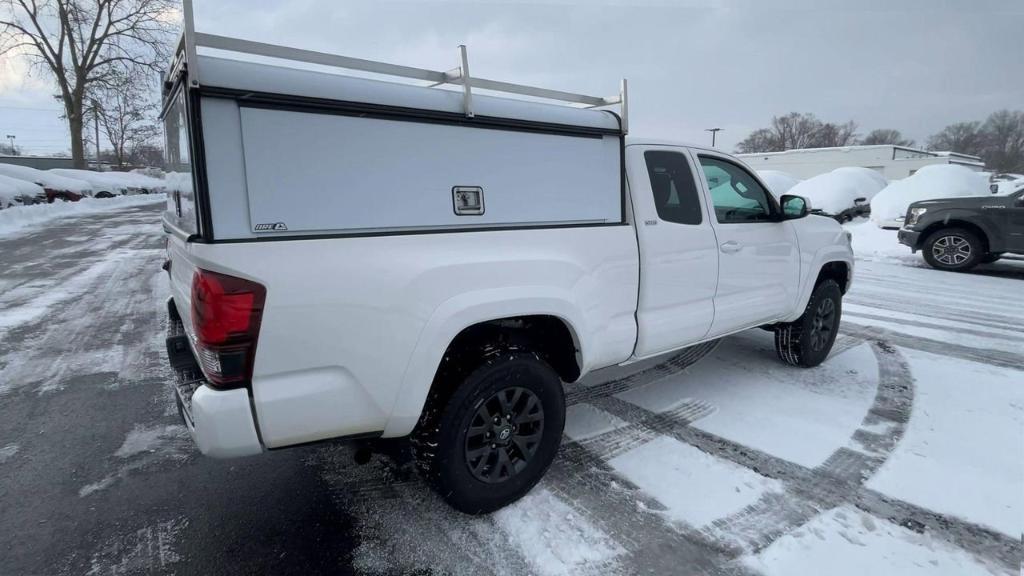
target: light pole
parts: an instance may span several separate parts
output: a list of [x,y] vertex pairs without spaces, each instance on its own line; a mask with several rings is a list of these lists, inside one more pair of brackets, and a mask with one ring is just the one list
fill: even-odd
[[100,165],[100,154],[99,125],[98,108],[99,106],[96,100],[92,100],[93,114],[93,120],[95,129],[96,149],[96,171],[102,171]]
[[15,152],[16,151],[15,147],[15,143],[16,135],[8,134],[7,133],[6,137],[9,141],[10,145],[10,153],[12,156],[16,155]]
[[711,132],[712,136],[712,147],[715,147],[716,138],[717,132],[722,130],[722,128],[715,127],[717,128],[713,128],[705,129],[705,131]]

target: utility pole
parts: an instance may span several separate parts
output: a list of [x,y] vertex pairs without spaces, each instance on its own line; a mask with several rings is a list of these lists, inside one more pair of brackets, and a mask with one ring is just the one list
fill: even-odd
[[10,145],[10,155],[13,156],[17,155],[16,153],[15,142],[16,136],[11,134],[7,134],[6,137],[9,141]]
[[705,131],[711,132],[712,136],[712,147],[715,147],[716,137],[717,132],[722,130],[722,128],[715,127],[717,128],[713,128],[705,129]]
[[101,171],[100,162],[100,150],[99,127],[98,108],[98,104],[96,100],[92,100],[93,115],[96,143],[96,171]]

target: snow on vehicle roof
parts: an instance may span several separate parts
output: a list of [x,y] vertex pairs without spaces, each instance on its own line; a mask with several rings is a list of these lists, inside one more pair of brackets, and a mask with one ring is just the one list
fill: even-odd
[[933,199],[991,195],[987,178],[972,170],[963,166],[947,164],[925,166],[910,177],[892,182],[871,200],[871,219],[877,223],[888,222],[902,219],[911,203]]
[[[354,102],[463,114],[463,93],[459,91],[398,83],[270,64],[216,57],[200,53],[198,67],[200,84],[210,87]],[[492,96],[473,92],[473,106],[475,115],[613,130],[620,130],[618,117],[610,111],[584,109],[570,106]]]
[[17,165],[0,163],[0,173],[12,177],[33,182],[47,188],[55,190],[71,192],[78,194],[87,194],[92,192],[93,188],[89,183],[79,179],[63,177],[48,171],[38,170],[30,167]]
[[787,193],[792,188],[801,181],[790,173],[777,170],[757,170],[756,172],[759,177],[768,187],[770,192],[778,198]]
[[836,215],[857,205],[857,200],[862,198],[868,202],[886,186],[886,180],[871,169],[856,167],[843,167],[824,174],[818,175],[798,183],[788,193],[801,196],[809,200],[810,207],[815,210],[821,210],[824,214]]
[[0,183],[6,187],[15,189],[18,195],[36,196],[44,194],[44,189],[39,185],[29,181],[2,174],[0,174]]
[[60,176],[82,180],[91,184],[94,188],[98,190],[111,192],[116,191],[120,192],[127,187],[124,183],[109,177],[109,173],[104,173],[80,169],[50,169],[49,172]]

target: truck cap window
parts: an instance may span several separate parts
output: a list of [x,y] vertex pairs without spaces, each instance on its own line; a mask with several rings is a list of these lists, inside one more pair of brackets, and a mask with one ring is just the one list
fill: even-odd
[[665,221],[681,224],[697,225],[702,223],[702,214],[696,185],[686,157],[682,153],[666,151],[648,151],[644,154],[649,176],[655,205],[659,218]]
[[743,223],[772,221],[772,209],[768,194],[752,175],[738,165],[711,157],[700,156],[700,161],[711,195],[718,223]]

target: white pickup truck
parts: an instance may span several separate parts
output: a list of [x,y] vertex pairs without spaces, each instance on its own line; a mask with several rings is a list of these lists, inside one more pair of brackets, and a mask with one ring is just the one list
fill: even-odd
[[[470,77],[464,49],[455,71],[436,72],[187,32],[165,82],[165,119],[170,180],[178,183],[164,214],[170,282],[168,349],[183,419],[203,454],[218,457],[244,456],[327,439],[411,437],[414,455],[428,482],[455,508],[472,514],[494,510],[522,496],[542,477],[561,443],[565,413],[563,386],[594,370],[644,359],[755,327],[773,329],[780,359],[795,366],[814,367],[828,356],[839,326],[842,296],[850,286],[853,264],[849,238],[834,220],[813,216],[797,195],[775,199],[747,165],[714,149],[626,137],[626,94],[602,99]],[[308,62],[455,86],[456,90],[309,70]],[[483,96],[481,88],[562,101],[572,105]],[[252,54],[286,61],[282,66],[245,60]],[[619,114],[599,108],[620,103]]]

